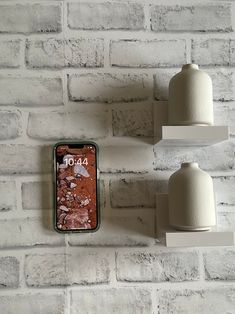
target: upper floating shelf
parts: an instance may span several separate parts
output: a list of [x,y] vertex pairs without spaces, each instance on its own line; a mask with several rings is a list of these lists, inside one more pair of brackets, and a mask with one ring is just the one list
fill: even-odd
[[156,144],[162,145],[177,146],[207,146],[211,145],[216,144],[229,139],[229,130],[227,126],[162,126],[162,136]]
[[225,141],[229,139],[229,126],[167,126],[167,105],[162,103],[157,103],[154,107],[154,144],[165,146],[207,146],[216,144]]

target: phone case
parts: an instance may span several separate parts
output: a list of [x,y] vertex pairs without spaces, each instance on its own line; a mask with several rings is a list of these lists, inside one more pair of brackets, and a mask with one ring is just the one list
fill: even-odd
[[[53,195],[54,193],[53,200],[53,226],[55,231],[65,234],[66,233],[91,233],[95,232],[99,229],[100,225],[100,201],[99,197],[100,193],[100,179],[99,162],[98,164],[99,156],[99,150],[98,146],[95,142],[89,141],[62,141],[64,142],[59,142],[54,145],[53,148]],[[58,146],[63,145],[77,145],[83,144],[81,145],[88,145],[90,144],[95,146],[96,150],[96,202],[97,220],[97,224],[96,228],[92,229],[84,229],[76,230],[78,229],[70,230],[61,230],[57,228],[57,218],[56,214],[57,206],[57,198],[56,200],[57,193],[56,178],[57,180],[56,163],[56,150]]]

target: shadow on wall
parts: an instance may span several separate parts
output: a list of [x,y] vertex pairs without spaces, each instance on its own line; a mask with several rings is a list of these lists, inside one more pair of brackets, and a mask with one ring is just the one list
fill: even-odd
[[[145,246],[149,244],[156,237],[155,230],[155,192],[165,192],[167,188],[167,181],[163,180],[155,180],[151,178],[140,177],[127,180],[124,178],[125,172],[122,179],[110,180],[109,189],[105,188],[103,177],[100,181],[100,201],[101,223],[100,228],[96,233],[86,234],[81,234],[76,239],[76,235],[71,236],[71,244],[91,245],[130,246],[140,245]],[[48,230],[53,230],[53,216],[54,212],[53,205],[53,177],[50,175],[47,180],[45,179],[37,183],[37,187],[35,187],[35,199],[39,205],[35,206],[42,211],[42,227]],[[52,154],[48,155],[48,150],[52,152],[52,146],[48,145],[46,151],[44,146],[41,150],[43,172],[45,172],[45,162],[52,164]],[[50,156],[50,160],[46,160],[45,155]],[[46,168],[51,171],[52,167]]]
[[[146,124],[142,123],[144,117],[141,109],[139,112],[139,126],[133,127],[137,119],[134,113],[140,109],[135,110],[135,106],[140,105],[144,107],[147,102],[153,103],[152,84],[146,78],[141,81],[141,85],[125,85],[122,79],[119,86],[117,80],[112,81],[112,85],[108,80],[102,83],[103,88],[97,89],[97,86],[90,85],[86,88],[87,92],[79,96],[76,87],[81,86],[75,84],[70,91],[70,98],[74,107],[79,100],[80,103],[76,112],[72,112],[70,116],[72,120],[68,119],[62,133],[61,131],[61,125],[63,125],[63,116],[59,121],[59,125],[55,124],[55,128],[46,127],[54,124],[53,115],[59,113],[50,113],[47,120],[47,125],[38,124],[40,129],[48,135],[48,129],[50,132],[49,137],[58,141],[64,138],[70,138],[74,140],[78,134],[89,139],[95,139],[96,134],[105,140],[107,135],[105,128],[107,116],[103,113],[111,109],[116,113],[121,110],[121,115],[117,113],[112,121],[112,129],[115,122],[115,128],[114,137],[119,137],[120,146],[126,137],[135,137],[137,128],[140,142],[146,139],[144,131]],[[98,234],[104,234],[103,242],[107,241],[104,230],[116,230],[116,239],[119,239],[121,232],[123,237],[129,238],[128,233],[132,230],[135,235],[147,235],[152,236],[154,233],[154,210],[155,206],[154,195],[157,191],[161,192],[161,182],[155,176],[154,180],[136,181],[123,184],[123,182],[115,183],[111,183],[110,190],[107,197],[111,202],[111,206],[108,205],[105,210],[108,215],[102,215],[101,228]],[[234,165],[234,148],[231,142],[204,148],[190,147],[184,149],[175,147],[155,148],[155,156],[151,157],[149,161],[152,167],[152,162],[155,160],[154,169],[159,171],[168,170],[170,171],[178,169],[181,162],[183,161],[195,159],[199,161],[202,168],[206,170],[226,170],[231,168],[231,161]],[[128,145],[129,162],[127,167],[120,167],[114,170],[108,167],[105,172],[126,173],[131,171],[136,178],[142,170],[132,169],[131,156],[134,150],[141,155],[148,149],[148,146],[132,146]],[[39,173],[48,173],[52,171],[52,146],[45,145],[41,149],[41,169],[38,170]],[[161,85],[161,80],[160,76],[155,78],[155,85],[158,86],[158,94],[154,96],[163,106],[168,104],[163,99],[167,99],[166,88],[168,81]],[[43,211],[43,226],[48,229],[52,229],[52,211]],[[108,154],[103,155],[107,164],[114,164],[113,158],[119,162],[122,155]],[[97,101],[102,104],[95,113],[91,109],[91,105],[97,106]],[[89,128],[89,136],[86,136],[85,130],[89,125],[95,126],[93,131]],[[89,101],[90,110],[86,111],[81,111],[81,105],[87,106]],[[141,168],[146,161],[144,158],[139,164]],[[42,190],[42,199],[48,192]],[[136,98],[133,94],[140,88]],[[95,238],[92,234],[85,237]],[[122,98],[122,89],[126,98]],[[72,121],[72,128],[67,127]],[[118,102],[126,101],[126,105]],[[100,210],[104,214],[104,207]],[[73,130],[66,134],[68,129]],[[81,113],[86,112],[87,117]],[[67,117],[70,113],[64,113]],[[104,102],[110,103],[105,106]],[[156,188],[155,183],[160,185]],[[90,123],[87,123],[88,116]],[[110,147],[106,146],[109,152]],[[101,134],[98,133],[101,128]],[[87,83],[83,83],[85,87]],[[115,91],[116,84],[118,86]],[[87,81],[87,74],[85,77]],[[116,243],[114,240],[110,241]]]
[[[156,191],[162,188],[161,182],[156,180],[134,180],[130,182],[119,180],[115,182],[110,182],[110,192],[103,192],[110,200],[111,205],[105,208],[105,201],[101,199],[101,223],[100,230],[94,234],[89,234],[79,235],[78,239],[73,241],[88,241],[87,244],[112,245],[148,245],[150,238],[155,238],[155,195]],[[101,84],[99,81],[99,75],[95,75],[95,85],[88,84],[87,81],[90,77],[89,73],[82,76],[82,82],[76,82],[81,78],[76,76],[69,79],[70,96],[70,100],[74,102],[96,102],[107,103],[107,111],[111,107],[116,114],[120,109],[121,115],[115,115],[115,121],[111,120],[115,125],[115,130],[114,135],[119,136],[121,146],[125,137],[134,137],[138,136],[139,140],[145,142],[146,138],[145,128],[146,124],[145,118],[149,119],[149,116],[144,117],[142,109],[144,109],[146,102],[153,103],[153,94],[152,83],[147,75],[142,75],[140,80],[137,75],[109,76],[105,77]],[[69,127],[63,127],[64,133],[60,129],[63,123],[56,126],[57,130],[50,127],[52,134],[51,138],[55,138],[55,141],[59,141],[63,138],[76,140],[76,134],[83,134],[82,138],[90,139],[95,140],[96,130],[101,129],[102,135],[105,140],[104,125],[102,121],[104,120],[104,106],[101,106],[103,111],[94,113],[92,109],[86,112],[89,117],[90,123],[86,123],[86,118],[83,113],[86,111],[68,113],[64,113],[68,118],[66,124],[72,124],[69,132],[66,131]],[[53,208],[52,196],[53,192],[52,183],[52,179],[49,180],[50,189],[40,188],[42,209],[42,223],[44,228],[51,230],[53,229],[53,210],[45,210],[44,205],[45,199],[50,198],[50,208]],[[41,169],[40,173],[52,173],[52,144],[41,148]],[[94,139],[92,135],[91,129],[86,137],[84,131],[94,120]],[[53,113],[50,113],[47,122],[48,125],[53,124]],[[41,131],[43,128],[48,133],[48,128],[39,123]],[[82,87],[83,95],[79,94],[78,86]],[[138,124],[136,121],[136,112],[138,112]],[[81,120],[82,130],[79,125]],[[81,106],[78,106],[78,110],[81,110]],[[122,103],[127,101],[127,105]],[[136,123],[136,127],[132,126]],[[143,163],[147,162],[143,159]],[[141,111],[139,108],[141,104]]]
[[[128,137],[138,137],[138,141],[148,142],[145,138],[153,136],[152,110],[153,92],[153,78],[145,74],[137,74],[91,73],[86,74],[72,75],[68,79],[69,98],[74,109],[76,101],[81,103],[79,105],[80,109],[85,101],[84,108],[88,106],[91,108],[90,112],[95,112],[100,105],[106,103],[106,109],[102,108],[99,112],[99,116],[90,121],[90,129],[87,128],[87,124],[84,125],[83,134],[86,138],[92,139],[102,138],[106,139],[109,134],[108,130],[112,130],[112,134],[114,138],[119,137],[123,138]],[[97,118],[105,120],[100,127],[96,124]],[[78,132],[73,136],[77,137],[81,132]],[[100,131],[103,127],[103,134]],[[104,129],[107,126],[106,133]]]

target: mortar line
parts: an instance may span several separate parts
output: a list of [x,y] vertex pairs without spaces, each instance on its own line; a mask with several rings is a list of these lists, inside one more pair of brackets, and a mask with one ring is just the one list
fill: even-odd
[[205,273],[204,268],[203,253],[201,249],[199,251],[198,249],[199,265],[199,274],[200,278],[199,276],[200,281],[204,283],[205,281]]

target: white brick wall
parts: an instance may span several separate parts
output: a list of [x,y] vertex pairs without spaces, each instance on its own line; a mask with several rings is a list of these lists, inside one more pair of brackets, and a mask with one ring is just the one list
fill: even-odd
[[232,247],[232,249],[216,250],[212,250],[208,252],[204,253],[204,264],[206,280],[234,280],[235,278],[235,266],[233,262],[235,255],[235,251]]
[[0,248],[17,247],[21,247],[41,245],[50,245],[55,246],[64,244],[64,235],[53,232],[49,226],[52,222],[51,221],[49,225],[49,221],[46,222],[41,219],[35,218],[24,218],[20,219],[10,219],[12,220],[4,219],[0,220],[0,235],[1,239]]
[[190,6],[182,6],[178,5],[174,6],[165,6],[161,5],[151,6],[151,26],[153,31],[182,31],[197,32],[195,31],[203,32],[207,31],[210,32],[230,32],[234,29],[232,27],[231,10],[230,5],[214,4],[215,5],[208,4],[202,5],[198,5],[195,1],[195,4]]
[[95,74],[89,73],[78,75],[73,75],[69,77],[69,90],[70,100],[77,101],[110,102],[120,102],[139,101],[148,99],[149,93],[149,83],[148,76],[143,74],[138,75],[126,74],[97,73]]
[[10,74],[5,77],[1,74],[0,81],[0,87],[1,91],[0,98],[0,105],[31,106],[57,106],[63,104],[62,93],[62,82],[60,78],[33,77],[22,77],[14,76]]
[[[172,67],[180,65],[186,63],[186,44],[184,40],[165,40],[143,41],[133,40],[122,40],[120,41],[115,41],[111,42],[110,53],[110,62],[112,66],[129,67]],[[168,52],[166,55],[166,50]]]
[[51,147],[47,145],[45,146],[34,146],[36,145],[30,146],[22,144],[0,144],[0,148],[1,152],[0,157],[0,163],[4,165],[0,170],[0,174],[16,174],[39,173],[48,173],[52,168],[52,158]]
[[[67,113],[30,113],[29,116],[27,132],[28,136],[33,138],[40,139],[51,140],[64,138],[73,139],[78,139],[76,138],[85,139],[87,138],[92,139],[96,139],[105,137],[108,133],[107,118],[107,112],[97,112],[93,111],[91,112]],[[92,123],[92,127],[87,132],[87,125],[91,125]]]
[[185,290],[178,290],[158,291],[157,294],[158,311],[162,314],[175,313],[189,313],[196,314],[200,313],[205,314],[211,313],[220,314],[224,312],[233,313],[235,305],[234,298],[235,289],[233,287],[223,288],[219,287],[214,289],[210,288],[209,289]]
[[[14,181],[0,181],[0,192],[1,196],[0,205],[0,211],[3,212],[16,209],[16,185]],[[11,195],[11,197],[8,196]]]
[[106,247],[145,247],[150,245],[154,243],[154,233],[155,235],[153,216],[153,211],[146,213],[138,211],[131,213],[130,211],[126,211],[122,210],[123,212],[118,215],[117,214],[112,217],[102,216],[102,223],[100,227],[95,236],[88,233],[84,234],[79,237],[75,235],[69,235],[68,241],[71,246],[86,246],[97,247],[101,246]]
[[21,41],[19,40],[1,40],[0,43],[0,64],[1,68],[18,68],[20,65],[20,53],[21,47],[20,45]]
[[235,166],[234,151],[235,148],[233,140],[232,140],[212,146],[210,146],[199,148],[192,148],[188,147],[186,148],[170,147],[172,148],[167,147],[161,150],[155,150],[155,161],[154,166],[156,170],[165,170],[170,169],[170,170],[179,168],[179,164],[185,161],[197,161],[202,168],[206,170],[215,171],[226,171],[233,170]]
[[131,108],[120,108],[112,110],[112,117],[113,135],[116,136],[149,137],[153,137],[153,115],[151,106],[145,104],[143,108],[142,105],[139,109],[135,103]]
[[171,281],[175,282],[186,281],[193,281],[199,279],[199,268],[198,257],[196,253],[192,252],[182,253],[171,252],[158,254],[150,252],[144,252],[136,253],[117,253],[117,280],[121,281],[134,282],[158,282]]
[[139,4],[119,3],[86,3],[68,3],[68,24],[70,28],[74,29],[97,30],[113,30],[111,29],[135,30],[144,29],[144,11],[143,6]]
[[0,257],[0,287],[15,288],[17,288],[19,284],[19,262],[15,257],[9,256],[5,256],[7,257]]
[[143,178],[139,178],[129,179],[121,178],[117,180],[110,180],[109,186],[110,188],[110,198],[111,206],[115,208],[122,208],[122,207],[126,208],[130,207],[134,208],[138,207],[155,208],[155,193],[167,192],[167,181],[158,180],[151,178],[145,178],[141,177]]
[[23,182],[21,187],[22,191],[22,205],[23,209],[36,209],[40,210],[45,209],[51,209],[53,205],[52,206],[52,201],[53,197],[52,196],[53,192],[52,185],[50,181],[41,181],[37,182]]
[[7,111],[1,110],[0,115],[0,138],[1,140],[12,139],[16,138],[20,136],[22,132],[22,117],[20,112],[18,111]]
[[53,5],[28,4],[22,5],[19,3],[13,6],[9,5],[0,5],[0,33],[23,33],[60,32],[61,30],[61,6],[57,4]]
[[0,309],[2,313],[16,313],[16,308],[18,313],[31,314],[34,312],[42,314],[57,314],[64,313],[65,309],[65,293],[57,292],[53,294],[43,293],[38,293],[12,294],[11,296],[7,295],[0,295]]
[[135,289],[131,288],[110,288],[108,289],[95,289],[72,291],[71,296],[72,300],[71,307],[71,314],[79,314],[80,312],[88,314],[104,313],[102,314],[117,313],[128,314],[133,313],[137,314],[152,313],[152,305],[150,291],[143,289],[139,288]]
[[[184,161],[195,160],[212,175],[219,209],[218,223],[221,228],[235,230],[235,147],[234,143],[235,127],[235,40],[234,29],[235,0],[200,1],[190,0],[167,1],[161,0],[145,1],[50,0],[38,1],[3,0],[0,4],[0,238],[0,313],[15,314],[158,314],[235,313],[235,269],[234,264],[235,252],[233,248],[166,249],[156,238],[155,205],[155,192],[166,192],[169,175]],[[231,140],[211,147],[165,148],[153,148],[153,104],[164,100],[167,106],[169,80],[180,68],[183,63],[195,62],[208,72],[212,79],[216,123],[230,126]],[[52,144],[62,139],[84,139],[95,140],[100,146],[101,194],[101,227],[96,233],[62,235],[55,232],[52,226]]]
[[99,254],[96,252],[88,252],[85,250],[80,250],[79,254],[47,254],[41,255],[39,254],[27,255],[25,259],[25,276],[27,285],[35,287],[45,287],[78,284],[82,285],[91,284],[109,283],[109,263],[107,254]]
[[63,40],[54,39],[27,41],[26,46],[26,63],[29,68],[52,68],[73,67],[99,67],[103,66],[103,49],[104,51],[103,39],[90,39],[82,38],[80,39],[70,39],[62,41]]

